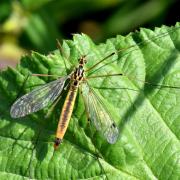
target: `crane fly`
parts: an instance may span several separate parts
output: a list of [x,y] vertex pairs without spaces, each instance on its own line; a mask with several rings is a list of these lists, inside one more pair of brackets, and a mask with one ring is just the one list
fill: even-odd
[[[83,98],[86,110],[90,119],[94,125],[97,130],[101,132],[101,133],[107,141],[108,143],[113,144],[117,141],[119,134],[119,130],[111,114],[108,110],[108,108],[104,105],[102,100],[90,86],[88,83],[88,78],[99,78],[109,76],[125,76],[121,73],[86,77],[86,72],[95,69],[97,66],[108,58],[114,55],[116,53],[112,53],[99,61],[88,69],[87,70],[84,68],[86,63],[86,56],[81,56],[79,59],[79,63],[77,67],[70,74],[60,78],[47,84],[41,86],[35,89],[29,93],[23,96],[16,101],[14,103],[11,107],[10,113],[12,118],[19,118],[38,111],[42,109],[46,106],[51,104],[58,99],[62,92],[65,86],[65,84],[68,80],[68,85],[69,89],[63,105],[57,128],[56,135],[54,143],[55,150],[61,144],[69,123],[73,110],[79,88],[82,93]],[[163,87],[171,87],[166,85]]]
[[[65,83],[69,78],[69,90],[64,103],[56,132],[56,136],[54,144],[55,150],[61,143],[67,129],[73,110],[78,90],[81,84],[83,98],[86,99],[85,102],[86,107],[89,117],[94,124],[97,130],[101,131],[104,136],[107,140],[111,144],[115,143],[118,137],[119,131],[115,123],[110,114],[99,99],[96,97],[95,93],[88,84],[84,74],[85,70],[84,71],[84,66],[86,63],[86,59],[83,55],[79,60],[79,64],[77,68],[73,72],[66,76],[39,87],[35,89],[31,92],[23,96],[16,101],[12,106],[10,111],[11,117],[15,118],[19,118],[38,111],[46,106],[51,102],[52,103],[59,97],[62,92],[64,88]],[[97,110],[98,107],[98,112]]]

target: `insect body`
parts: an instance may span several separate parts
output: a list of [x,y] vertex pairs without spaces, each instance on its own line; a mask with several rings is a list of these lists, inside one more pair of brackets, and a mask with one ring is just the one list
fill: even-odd
[[84,65],[86,61],[84,56],[80,58],[79,65],[71,76],[71,81],[70,88],[64,103],[61,114],[59,122],[58,127],[56,134],[56,137],[54,146],[56,149],[61,142],[68,126],[68,124],[70,120],[72,113],[75,101],[77,94],[78,88],[84,77]]
[[109,143],[115,143],[119,135],[119,131],[115,124],[113,119],[108,111],[104,106],[101,100],[97,96],[94,91],[90,88],[84,77],[84,66],[86,62],[85,56],[82,56],[79,61],[79,65],[71,74],[34,89],[33,91],[25,95],[20,98],[12,105],[10,113],[12,118],[16,118],[23,117],[34,112],[38,111],[46,106],[51,104],[58,98],[62,91],[65,83],[67,79],[70,79],[69,86],[69,90],[64,103],[58,125],[54,147],[56,149],[62,141],[70,120],[73,110],[74,105],[76,98],[79,86],[82,85],[82,89],[85,89],[82,93],[84,98],[87,111],[89,114],[89,116],[97,130],[99,130],[104,137],[106,138]]

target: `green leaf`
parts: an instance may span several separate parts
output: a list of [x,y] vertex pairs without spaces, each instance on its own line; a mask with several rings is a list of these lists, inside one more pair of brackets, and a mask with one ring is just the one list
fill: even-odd
[[[58,50],[47,56],[34,52],[29,56],[22,57],[21,64],[15,69],[10,68],[0,73],[0,161],[0,175],[1,179],[22,179],[26,178],[37,179],[150,179],[179,179],[180,175],[180,166],[179,162],[180,154],[180,95],[179,97],[180,88],[172,88],[144,83],[144,81],[156,84],[160,84],[168,86],[180,87],[180,58],[179,54],[180,44],[180,29],[177,23],[177,27],[166,27],[156,28],[154,32],[147,29],[141,29],[140,32],[132,33],[125,37],[120,36],[107,40],[105,44],[95,45],[90,38],[83,34],[82,35],[76,34],[73,40],[67,40],[63,42],[63,56],[68,59],[68,65],[78,65],[78,58],[82,55],[87,55],[87,64],[86,68],[88,68],[109,55],[114,52],[116,53],[108,58],[91,73],[89,71],[88,76],[117,73],[123,73],[124,76],[119,76],[91,79],[88,80],[90,85],[95,88],[96,92],[104,98],[104,103],[112,114],[116,123],[119,127],[120,133],[118,140],[115,144],[108,144],[104,138],[88,123],[82,98],[78,93],[75,106],[71,120],[63,141],[58,150],[54,152],[53,143],[61,108],[65,98],[65,93],[57,105],[50,117],[46,119],[45,116],[49,107],[43,110],[20,119],[12,119],[9,112],[12,104],[17,98],[30,91],[38,85],[52,81],[55,78],[49,77],[38,77],[30,76],[27,80],[27,77],[30,73],[51,74],[62,76],[66,74],[62,56],[61,56]],[[109,64],[101,68],[99,66]]]

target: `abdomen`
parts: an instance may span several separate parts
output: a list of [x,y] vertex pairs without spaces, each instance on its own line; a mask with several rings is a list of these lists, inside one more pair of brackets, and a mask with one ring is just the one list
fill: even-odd
[[57,145],[58,146],[61,142],[67,129],[69,123],[73,110],[75,101],[77,94],[78,87],[74,86],[71,86],[65,100],[60,117],[57,130],[56,134],[55,147],[55,149]]

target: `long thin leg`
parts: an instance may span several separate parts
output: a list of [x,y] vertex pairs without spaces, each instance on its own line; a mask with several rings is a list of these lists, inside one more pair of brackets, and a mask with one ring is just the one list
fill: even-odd
[[101,78],[109,77],[118,76],[124,76],[130,79],[131,79],[141,82],[145,84],[149,84],[148,85],[157,87],[162,88],[169,88],[180,89],[180,87],[176,86],[172,86],[160,84],[149,83],[151,82],[141,80],[131,76],[123,75],[122,73],[118,73],[116,74],[108,74],[104,75],[92,76],[87,77],[86,79]]
[[87,77],[86,79],[99,78],[113,76],[123,76],[123,74],[122,73],[118,73],[116,74],[107,74],[103,75],[91,76]]
[[62,76],[55,75],[43,74],[31,74],[28,76],[34,76],[47,77],[54,77],[61,78]]
[[[123,48],[122,48],[118,50],[115,51],[117,52],[114,52],[107,56],[101,60],[99,61],[91,67],[90,68],[86,70],[86,72],[91,70],[95,68],[97,66],[102,62],[104,61],[116,53],[119,53],[125,50],[130,49],[132,48],[131,52],[137,49],[133,47],[138,47],[142,45],[146,45],[147,43],[152,41],[153,40],[160,39],[158,38],[163,37],[167,35],[170,31],[169,32],[165,32],[152,38],[148,39],[136,44],[134,44],[130,46]],[[111,63],[114,62],[113,60]]]
[[64,58],[64,56],[67,60],[68,59],[65,54],[61,44],[57,38],[56,42],[57,40],[57,45],[60,52],[61,55],[62,53],[64,65],[66,70],[66,74],[68,74],[68,70],[66,62]]
[[112,53],[101,60],[89,68],[90,69],[85,70],[85,72],[87,72],[91,70],[104,61],[116,53],[114,52]]
[[46,119],[49,118],[50,115],[59,101],[60,100],[62,96],[59,96],[51,106],[46,115],[45,116]]
[[[93,69],[101,63],[107,59],[115,54],[115,52],[114,52],[110,54],[101,60],[99,61],[95,64],[85,71],[86,72],[87,72]],[[134,47],[134,45],[126,48],[123,48],[117,51],[118,53],[124,50]],[[137,46],[137,45],[136,44],[136,46]]]
[[[45,77],[52,77],[61,78],[62,76],[55,75],[43,74],[30,74],[29,72],[28,77],[32,76]],[[36,85],[34,86],[39,86],[43,84],[38,84],[40,85]]]

